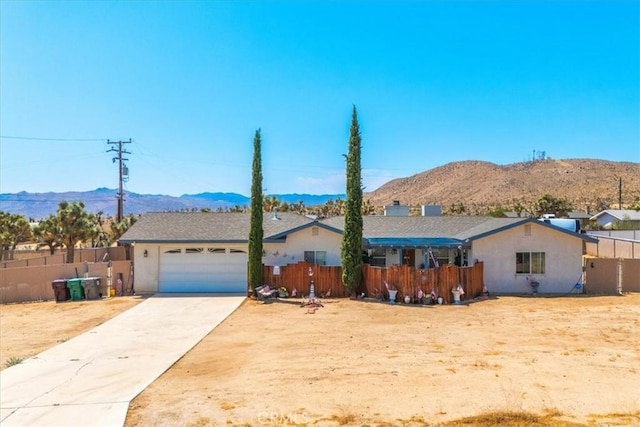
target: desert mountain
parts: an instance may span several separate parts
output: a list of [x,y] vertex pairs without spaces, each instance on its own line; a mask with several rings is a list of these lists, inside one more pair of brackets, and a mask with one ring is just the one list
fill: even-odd
[[[640,195],[640,163],[582,159],[560,160],[545,159],[541,160],[502,165],[479,161],[453,162],[409,177],[392,180],[374,191],[364,194],[364,200],[369,199],[380,213],[383,206],[396,201],[416,207],[426,204],[439,204],[445,212],[454,204],[463,205],[467,214],[484,214],[497,206],[510,210],[517,201],[526,209],[546,194],[565,199],[572,203],[574,209],[594,213],[610,207],[618,208],[618,187],[621,179],[623,207],[632,204]],[[115,189],[100,188],[89,192],[43,193],[30,193],[0,194],[0,210],[24,215],[29,218],[39,219],[54,213],[60,200],[83,201],[89,213],[101,211],[107,215],[115,215],[117,193]],[[247,206],[251,203],[248,197],[235,193],[204,193],[179,196],[153,195],[125,192],[125,214],[139,214],[151,211],[232,208],[236,206]],[[307,206],[321,205],[330,199],[345,198],[345,194],[325,195],[295,194],[279,194],[274,196],[283,202],[294,203],[302,202]]]
[[618,208],[618,197],[620,178],[622,182],[622,198],[623,206],[632,204],[640,194],[640,163],[607,161],[590,159],[578,159],[560,160],[546,159],[541,160],[502,165],[479,161],[454,162],[409,177],[392,180],[374,191],[364,195],[365,199],[370,199],[375,206],[389,205],[395,200],[413,206],[436,204],[441,205],[445,211],[454,204],[463,203],[467,213],[482,213],[499,206],[510,209],[516,200],[526,207],[530,206],[546,194],[565,199],[572,203],[574,209],[594,213],[609,207]]

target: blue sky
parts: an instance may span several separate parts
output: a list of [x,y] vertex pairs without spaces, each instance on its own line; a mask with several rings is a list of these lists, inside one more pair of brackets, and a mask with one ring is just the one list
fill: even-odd
[[250,193],[254,130],[262,128],[263,185],[267,193],[344,194],[344,173],[352,105],[356,105],[362,133],[362,162],[364,191],[372,191],[391,179],[416,174],[454,161],[483,160],[501,165],[530,160],[535,150],[555,159],[586,158],[640,162],[640,2],[636,1],[204,1],[1,1],[0,6],[0,189],[1,193],[91,190],[99,187],[118,188],[118,172],[107,140],[134,140],[126,146],[130,178],[124,189],[138,193],[179,195],[206,192]]

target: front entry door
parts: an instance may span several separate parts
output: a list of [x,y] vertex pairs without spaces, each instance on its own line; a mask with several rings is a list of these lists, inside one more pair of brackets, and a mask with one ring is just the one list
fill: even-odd
[[402,264],[405,265],[411,266],[415,266],[415,249],[403,249],[402,252]]

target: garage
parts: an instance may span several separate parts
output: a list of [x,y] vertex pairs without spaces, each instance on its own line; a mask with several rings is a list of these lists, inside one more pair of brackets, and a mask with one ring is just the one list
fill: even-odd
[[159,291],[170,293],[199,293],[203,292],[210,293],[246,293],[247,287],[247,270],[248,256],[245,250],[226,247],[173,247],[161,249],[159,267]]

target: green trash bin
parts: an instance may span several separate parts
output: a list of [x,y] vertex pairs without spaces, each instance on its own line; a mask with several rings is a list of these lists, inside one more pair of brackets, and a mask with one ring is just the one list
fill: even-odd
[[67,282],[67,287],[69,288],[71,300],[76,301],[82,300],[84,297],[84,289],[82,285],[82,281],[81,277],[76,279],[69,279]]

